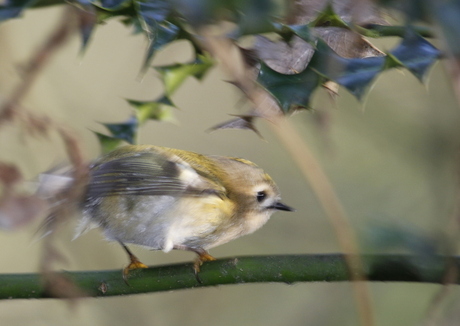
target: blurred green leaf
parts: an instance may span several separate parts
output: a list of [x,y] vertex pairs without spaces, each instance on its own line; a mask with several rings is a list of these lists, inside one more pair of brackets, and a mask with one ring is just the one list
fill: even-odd
[[175,40],[178,34],[179,28],[175,25],[169,22],[165,21],[164,23],[160,23],[156,24],[156,29],[151,35],[146,57],[144,63],[143,68],[144,70],[148,68],[153,57],[156,51],[160,49],[164,46]]
[[257,81],[262,86],[271,94],[272,94],[279,103],[284,113],[287,113],[293,109],[300,107],[303,108],[307,108],[309,104],[309,100],[312,93],[322,82],[322,78],[312,70],[308,68],[298,74],[285,75],[277,72],[268,67],[268,66],[262,62]]
[[410,21],[429,20],[431,13],[427,5],[429,1],[440,1],[438,0],[421,0],[423,1],[417,0],[379,0],[377,1],[380,5],[390,7],[399,11],[403,12],[406,16],[407,20]]
[[273,16],[275,8],[273,1],[261,0],[247,0],[245,1],[233,1],[235,5],[234,11],[237,15],[236,22],[238,26],[237,35],[246,35],[259,33],[263,33],[271,29]]
[[101,154],[105,154],[113,150],[119,146],[123,141],[122,139],[112,137],[96,132],[93,131],[94,133],[98,138],[99,142],[101,146]]
[[102,8],[114,10],[129,6],[133,2],[130,0],[100,0],[100,3]]
[[332,27],[330,26],[338,27],[342,27],[347,28],[348,26],[347,25],[342,19],[334,10],[332,4],[332,2],[329,2],[322,12],[312,21],[309,25],[313,27],[320,26],[325,26]]
[[113,137],[119,139],[123,140],[131,144],[135,144],[135,142],[138,126],[138,122],[137,118],[133,115],[127,122],[115,124],[102,123],[110,132]]
[[173,94],[177,89],[189,76],[193,76],[199,80],[203,78],[209,68],[213,66],[213,62],[210,56],[206,55],[198,55],[196,59],[189,63],[180,63],[166,66],[156,67],[155,68],[160,74],[164,85],[167,96]]
[[185,19],[191,26],[198,27],[204,24],[209,23],[212,19],[215,8],[220,8],[222,0],[173,0],[176,9]]
[[431,4],[434,9],[434,16],[438,23],[445,38],[447,45],[454,56],[460,57],[460,44],[459,40],[460,36],[460,2],[452,0],[444,1],[438,1],[430,0]]
[[422,82],[427,72],[441,54],[439,50],[426,40],[409,29],[408,29],[405,37],[399,46],[390,53],[393,57],[397,59],[399,63],[410,71]]
[[370,84],[374,79],[385,67],[385,57],[374,57],[359,59],[348,59],[338,56],[323,40],[318,40],[317,49],[310,62],[309,67],[318,73],[330,80],[334,81],[348,89],[349,91],[359,99],[361,98]]
[[341,57],[334,52],[324,41],[318,40],[316,51],[311,60],[308,67],[309,67],[323,76],[343,86],[359,99],[361,99],[365,92],[373,81],[383,70],[399,66],[403,66],[413,73],[416,77],[422,80],[429,68],[440,55],[441,52],[420,36],[414,33],[408,28],[406,36],[400,45],[395,49],[390,52],[388,56],[350,59]]
[[144,2],[138,1],[135,2],[135,7],[140,18],[140,23],[148,37],[149,43],[146,56],[142,70],[146,71],[156,51],[174,40],[177,36],[179,29],[176,25],[166,20],[166,19],[170,14],[172,10],[172,6],[171,1],[162,0],[152,1],[154,0],[149,0]]
[[129,104],[135,108],[137,120],[139,121],[139,124],[141,124],[148,120],[153,120],[177,123],[177,121],[174,117],[171,109],[175,106],[169,98],[164,96],[159,99],[151,101],[147,101],[127,100]]
[[[161,22],[165,20],[169,15],[171,13],[172,7],[171,1],[163,0],[155,0],[139,1],[135,1],[136,8],[146,23],[148,29],[152,24],[152,22]],[[150,32],[154,32],[153,30]]]
[[296,35],[302,39],[307,42],[311,42],[313,39],[311,33],[310,27],[307,24],[303,25],[287,25],[278,23],[274,23],[273,25],[275,32],[279,34],[284,40],[285,42],[289,42],[292,36]]
[[431,235],[425,233],[418,229],[413,225],[404,226],[398,225],[373,225],[368,230],[363,238],[364,244],[363,248],[369,248],[373,251],[377,250],[381,252],[395,251],[400,252],[410,252],[417,255],[435,255],[440,253],[441,248],[445,247],[445,244],[441,242]]
[[78,13],[79,27],[80,34],[82,39],[81,51],[84,51],[89,43],[89,41],[98,20],[98,17],[94,6],[92,6],[89,0],[78,0],[78,2],[81,6],[81,7]]
[[21,14],[22,10],[23,10],[33,5],[36,1],[34,0],[8,0],[4,2],[4,3],[0,8],[0,22],[13,18],[17,17]]

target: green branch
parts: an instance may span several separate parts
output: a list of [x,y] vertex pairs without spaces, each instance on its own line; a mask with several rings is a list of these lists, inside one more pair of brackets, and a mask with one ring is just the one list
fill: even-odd
[[[199,275],[201,283],[197,281],[190,263],[153,267],[133,272],[129,280],[129,286],[123,281],[121,270],[73,272],[62,272],[57,275],[69,277],[86,295],[93,297],[100,296],[112,296],[164,291],[229,284],[264,282],[280,282],[289,284],[297,282],[313,282],[324,281],[329,282],[350,281],[343,254],[326,254],[324,255],[295,255],[242,257],[230,259],[223,259],[205,263]],[[460,265],[460,257],[392,255],[363,255],[363,261],[365,275],[369,281],[414,282],[423,283],[443,283],[448,267],[458,269]],[[2,274],[0,278],[0,299],[49,298],[42,283],[40,274]],[[456,273],[457,277],[449,282],[458,284],[460,280],[460,274]]]

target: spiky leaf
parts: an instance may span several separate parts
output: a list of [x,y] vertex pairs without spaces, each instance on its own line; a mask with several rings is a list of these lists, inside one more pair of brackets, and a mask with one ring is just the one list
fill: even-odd
[[134,116],[127,121],[123,123],[114,124],[102,123],[110,132],[113,137],[119,139],[123,140],[134,145],[138,127],[138,119]]
[[160,73],[165,89],[165,91],[168,96],[175,92],[177,89],[189,76],[193,76],[198,79],[201,79],[213,64],[212,60],[209,56],[203,55],[198,55],[196,60],[188,63],[181,63],[165,66],[154,68]]
[[322,82],[322,78],[312,70],[308,68],[301,72],[302,73],[287,75],[279,73],[273,70],[263,63],[262,62],[257,81],[261,85],[277,99],[284,113],[286,113],[296,107],[307,108],[309,104],[309,100],[312,93]]
[[135,108],[137,120],[141,124],[150,119],[151,120],[163,121],[176,123],[177,121],[174,117],[172,113],[172,108],[175,106],[168,97],[164,96],[159,99],[151,101],[145,101],[127,100],[129,104]]

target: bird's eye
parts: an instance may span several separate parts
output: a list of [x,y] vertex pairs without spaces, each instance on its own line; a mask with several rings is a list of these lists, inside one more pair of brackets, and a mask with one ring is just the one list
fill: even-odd
[[259,191],[256,196],[257,200],[259,203],[263,201],[266,197],[267,195],[265,191]]

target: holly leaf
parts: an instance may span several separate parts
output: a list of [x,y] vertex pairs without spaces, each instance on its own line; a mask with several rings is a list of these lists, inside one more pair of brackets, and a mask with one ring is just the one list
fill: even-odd
[[78,3],[81,5],[77,13],[80,34],[82,39],[82,44],[81,49],[82,53],[86,48],[88,44],[93,31],[96,25],[98,18],[96,11],[94,6],[92,6],[90,0],[78,0]]
[[237,22],[238,27],[236,35],[238,36],[255,34],[269,30],[272,24],[271,20],[273,19],[272,15],[275,8],[274,2],[265,0],[247,0],[245,1],[233,1],[234,7],[234,11],[237,15],[236,24]]
[[451,1],[443,2],[439,2],[433,2],[431,6],[435,8],[434,9],[435,16],[443,34],[445,38],[447,46],[448,46],[452,54],[453,55],[458,58],[460,55],[460,43],[458,42],[460,34],[460,20],[458,19],[460,14],[460,3],[457,1]]
[[257,80],[257,82],[269,92],[278,102],[284,113],[287,113],[292,110],[298,108],[308,108],[310,97],[314,90],[322,83],[323,79],[316,73],[312,70],[308,68],[301,72],[302,73],[288,75],[282,74],[270,68],[267,64],[262,63]]
[[151,22],[150,28],[155,28],[151,34],[149,34],[149,43],[145,60],[144,61],[143,68],[144,72],[149,66],[152,60],[155,53],[161,48],[175,40],[177,36],[179,31],[179,27],[167,21],[163,21],[165,22],[159,23]]
[[131,4],[131,0],[100,0],[101,7],[105,9],[112,10],[117,10],[130,5]]
[[122,139],[112,137],[93,131],[93,132],[97,137],[101,146],[101,154],[105,154],[112,151],[118,147],[123,141]]
[[143,65],[143,71],[145,71],[152,59],[156,51],[174,40],[177,36],[179,29],[179,27],[168,21],[166,19],[170,14],[172,10],[172,5],[170,1],[162,0],[150,0],[145,2],[135,1],[135,8],[139,17],[139,21],[149,40],[149,45],[147,51],[146,58]]
[[130,105],[136,110],[136,117],[140,124],[141,124],[150,119],[151,120],[164,121],[168,122],[177,123],[177,121],[174,117],[172,113],[172,108],[175,106],[167,96],[163,96],[159,99],[151,101],[147,101],[127,100]]
[[263,141],[264,139],[263,137],[257,128],[255,127],[254,123],[257,116],[253,115],[238,115],[237,118],[224,122],[213,127],[209,129],[209,133],[218,130],[227,129],[231,129],[250,130],[257,134]]
[[422,82],[428,70],[440,56],[441,52],[430,43],[409,29],[408,30],[405,37],[399,46],[388,54],[390,58],[406,68],[418,78]]
[[127,121],[123,123],[114,124],[102,123],[109,131],[114,138],[120,139],[134,145],[138,127],[138,122],[137,117],[133,116]]
[[212,59],[208,55],[204,55],[198,54],[196,59],[194,61],[187,63],[181,63],[158,67],[154,68],[159,72],[165,88],[165,92],[167,96],[173,94],[182,83],[190,76],[192,76],[200,80],[202,79],[210,67],[212,67],[213,63]]
[[169,15],[172,9],[171,1],[163,0],[148,0],[143,2],[139,1],[135,1],[136,8],[139,15],[143,18],[146,23],[146,28],[149,29],[153,22],[161,22],[165,20]]
[[335,11],[333,7],[331,2],[329,2],[326,6],[321,12],[310,24],[312,26],[328,26],[343,27],[347,27],[347,25],[342,19]]
[[308,67],[328,79],[333,81],[346,88],[359,99],[361,99],[366,90],[375,78],[385,67],[385,56],[377,57],[349,59],[338,56],[323,40],[318,40],[317,49],[310,62]]
[[36,1],[37,0],[6,0],[4,5],[0,6],[0,22],[13,18],[20,16],[21,12],[25,9],[33,5]]
[[439,242],[439,240],[417,228],[413,225],[391,225],[378,224],[376,225],[372,225],[364,235],[366,236],[361,240],[365,243],[365,248],[378,249],[378,250],[389,251],[400,250],[411,252],[418,255],[431,255],[438,254],[444,244]]

